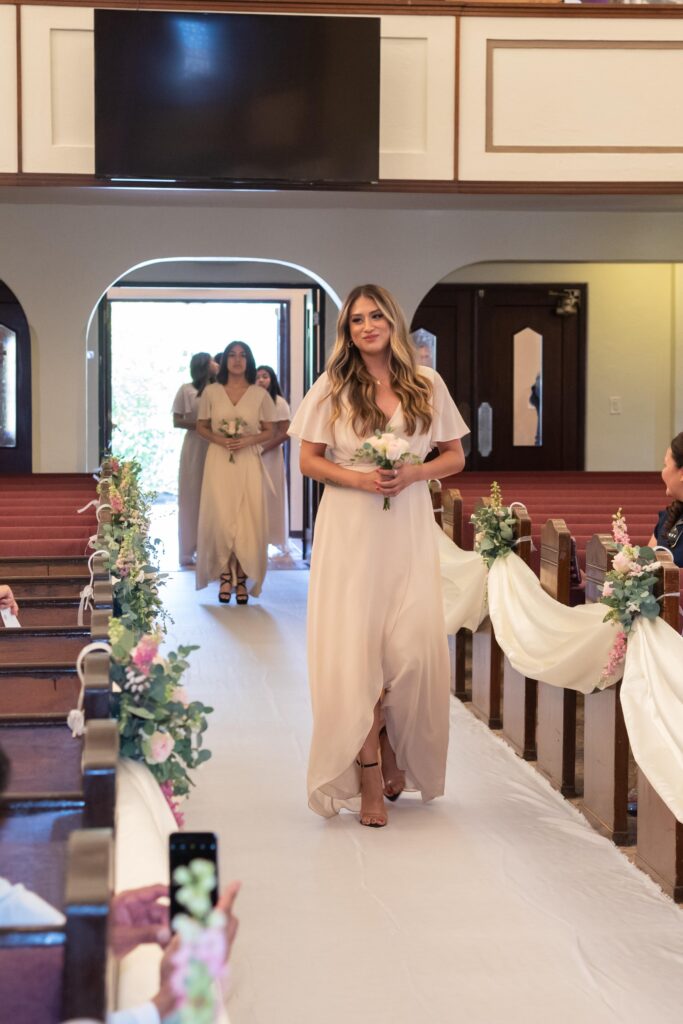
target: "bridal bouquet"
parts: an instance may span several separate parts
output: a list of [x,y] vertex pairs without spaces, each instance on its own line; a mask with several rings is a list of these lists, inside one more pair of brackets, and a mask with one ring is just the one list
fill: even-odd
[[620,627],[603,674],[603,679],[611,676],[625,655],[627,638],[638,614],[650,619],[657,618],[660,611],[659,604],[653,593],[658,565],[654,550],[647,546],[632,545],[621,507],[613,517],[612,531],[617,551],[612,560],[612,569],[606,574],[600,601],[609,608],[604,620],[616,622]]
[[[247,432],[245,428],[249,425],[240,416],[230,420],[223,419],[219,426],[219,432],[227,438],[235,439],[244,436]],[[234,453],[230,451],[230,462],[235,462]]]
[[[417,456],[409,451],[409,444],[406,439],[396,436],[390,428],[384,432],[376,430],[373,436],[367,439],[354,455],[352,461],[371,463],[382,469],[391,470],[404,463],[419,464],[423,461]],[[384,497],[383,510],[389,510],[391,506],[389,497]]]

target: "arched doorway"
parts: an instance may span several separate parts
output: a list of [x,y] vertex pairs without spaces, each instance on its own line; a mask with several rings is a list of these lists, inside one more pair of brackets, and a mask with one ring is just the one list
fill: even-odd
[[[250,344],[257,360],[275,366],[290,405],[295,409],[323,367],[326,347],[326,324],[332,331],[339,301],[335,293],[312,272],[291,264],[260,259],[163,259],[132,268],[106,290],[91,321],[89,347],[98,353],[99,454],[113,446],[119,454],[145,454],[157,464],[165,460],[167,486],[153,486],[154,490],[168,491],[172,473],[177,473],[177,453],[171,450],[175,439],[169,428],[171,403],[178,385],[188,379],[189,352],[198,351],[218,352],[234,337]],[[139,402],[127,424],[128,449],[121,446],[121,431],[113,428],[124,421],[123,404],[116,397],[124,391],[125,379],[116,368],[117,355],[115,318],[124,305],[151,311],[150,334],[141,333],[132,348],[131,372],[146,378],[143,394],[155,390],[155,408]],[[229,315],[212,335],[202,328],[193,334],[187,327],[193,309],[206,313],[213,306],[218,322],[229,307],[257,310],[260,303],[266,318],[275,313],[274,345],[278,354],[260,354],[247,324],[231,328]],[[297,459],[290,462],[290,536],[300,539],[304,557],[310,544],[317,494],[310,481],[301,479]],[[165,351],[152,308],[178,310],[177,329],[188,334],[187,350],[179,361],[176,353],[166,366],[157,356],[150,381],[148,364],[153,347]],[[182,363],[181,378],[176,380],[170,370],[177,374]],[[133,424],[134,417],[142,426],[138,431]],[[196,321],[209,324],[206,316]],[[91,387],[91,402],[96,396]]]
[[32,414],[30,334],[27,319],[21,306],[13,293],[4,283],[0,281],[0,473],[30,473],[32,469]]

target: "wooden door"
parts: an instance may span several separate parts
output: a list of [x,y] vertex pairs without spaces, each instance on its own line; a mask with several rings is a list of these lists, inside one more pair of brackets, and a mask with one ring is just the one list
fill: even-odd
[[23,309],[10,289],[0,282],[0,473],[30,473],[32,469],[32,410],[30,332]]
[[[426,297],[413,318],[412,330],[423,327],[437,335],[436,364],[471,428],[471,450],[466,467],[475,470],[581,470],[584,466],[586,285],[564,284],[540,285],[437,285]],[[528,369],[521,357],[528,343],[538,356],[538,373]]]

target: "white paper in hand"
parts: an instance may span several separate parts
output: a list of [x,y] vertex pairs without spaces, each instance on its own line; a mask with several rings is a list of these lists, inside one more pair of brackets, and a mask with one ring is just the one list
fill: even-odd
[[9,608],[1,608],[0,612],[5,628],[20,628],[20,623],[17,617],[13,615]]

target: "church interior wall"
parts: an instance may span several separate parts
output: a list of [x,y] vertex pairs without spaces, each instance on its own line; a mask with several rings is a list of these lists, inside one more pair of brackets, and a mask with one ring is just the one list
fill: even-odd
[[[96,305],[107,288],[131,268],[157,259],[263,259],[293,263],[340,296],[360,280],[377,280],[397,294],[409,318],[428,290],[457,268],[486,263],[515,261],[572,263],[570,277],[578,277],[577,261],[683,262],[683,219],[679,213],[606,213],[593,210],[463,209],[411,197],[291,193],[188,195],[107,193],[44,202],[37,191],[31,202],[24,192],[21,202],[0,202],[0,278],[12,289],[23,306],[31,326],[33,359],[34,470],[38,472],[89,470],[88,439],[97,429],[97,409],[87,397],[87,327]],[[637,267],[599,272],[610,297],[604,311],[623,309],[622,327],[608,334],[597,311],[591,323],[587,467],[593,469],[654,469],[660,464],[662,445],[671,435],[683,401],[681,323],[672,323],[675,296],[681,309],[681,277],[669,269],[640,267],[653,291],[650,306],[636,318],[633,293],[643,291]],[[601,397],[606,393],[623,395],[625,413],[606,421]]]

